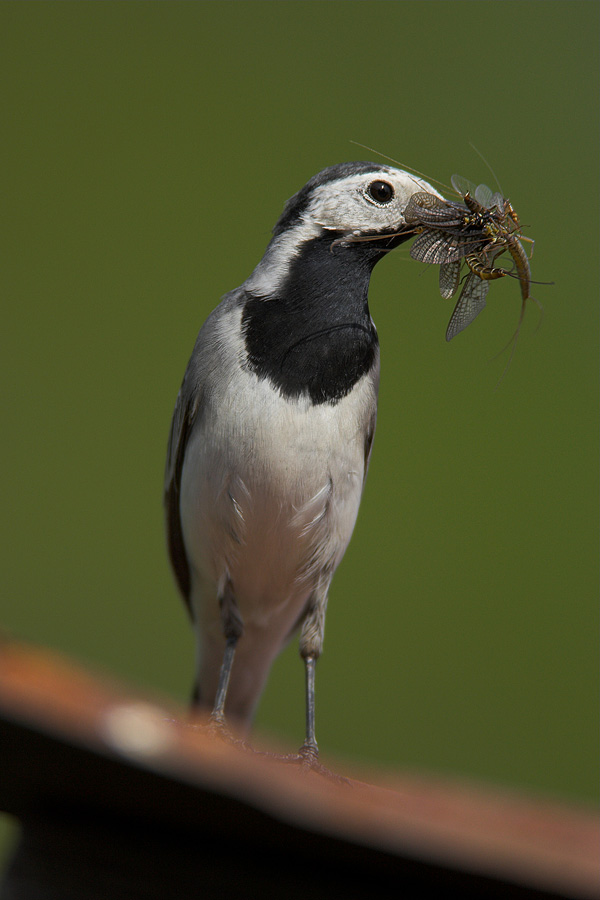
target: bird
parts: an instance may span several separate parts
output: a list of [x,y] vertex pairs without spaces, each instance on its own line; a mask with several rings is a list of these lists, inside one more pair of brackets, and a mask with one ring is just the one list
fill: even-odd
[[368,305],[369,282],[375,263],[415,233],[402,214],[412,195],[420,190],[438,194],[427,182],[401,169],[369,162],[349,162],[329,166],[313,177],[286,202],[261,260],[243,284],[226,294],[201,327],[177,398],[168,441],[164,496],[168,550],[177,584],[188,608],[197,643],[193,706],[211,710],[211,723],[226,730],[231,723],[244,734],[248,731],[274,659],[297,631],[305,672],[305,736],[297,757],[308,765],[317,765],[319,750],[315,733],[315,665],[322,652],[329,587],[353,533],[368,469],[376,423],[380,360],[378,336]]

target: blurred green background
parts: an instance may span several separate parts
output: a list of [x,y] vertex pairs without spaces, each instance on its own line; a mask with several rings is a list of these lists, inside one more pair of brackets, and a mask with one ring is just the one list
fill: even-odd
[[[332,586],[324,655],[317,672],[317,735],[323,753],[376,765],[471,778],[585,803],[596,796],[597,415],[598,5],[590,2],[205,2],[1,3],[0,58],[2,81],[2,322],[4,495],[1,623],[13,635],[57,649],[92,667],[186,702],[192,681],[193,638],[166,561],[161,508],[164,455],[173,404],[198,328],[222,294],[244,280],[259,259],[285,200],[324,166],[347,160],[380,158],[351,144],[356,140],[446,183],[454,172],[494,185],[470,141],[485,155],[536,243],[532,277],[555,285],[532,287],[546,314],[530,305],[511,367],[498,387],[508,355],[494,359],[516,327],[521,297],[513,279],[492,283],[486,311],[449,345],[443,338],[453,303],[439,298],[436,269],[413,262],[403,247],[376,268],[369,297],[383,348],[380,414],[369,480],[353,542]],[[275,665],[256,725],[294,747],[303,737],[303,675],[295,641]]]

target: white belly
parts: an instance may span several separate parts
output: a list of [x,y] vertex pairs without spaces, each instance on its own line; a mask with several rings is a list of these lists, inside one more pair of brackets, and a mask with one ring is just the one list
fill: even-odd
[[[235,713],[237,693],[258,695],[272,662],[293,629],[316,587],[326,589],[351,537],[359,506],[365,474],[365,433],[372,424],[376,400],[376,386],[366,377],[351,394],[334,405],[285,400],[274,396],[271,386],[249,373],[206,402],[187,447],[181,482],[181,519],[192,579],[192,601],[199,637],[201,688],[205,697],[215,689],[224,644],[217,596],[229,580],[245,626],[239,645],[227,704]],[[246,715],[245,701],[239,701],[239,715]]]

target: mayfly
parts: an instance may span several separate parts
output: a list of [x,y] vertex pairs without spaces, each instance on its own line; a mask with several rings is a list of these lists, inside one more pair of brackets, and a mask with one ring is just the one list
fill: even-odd
[[[518,324],[511,341],[514,350],[529,299],[540,305],[529,293],[531,278],[528,258],[519,239],[531,241],[522,235],[519,219],[510,201],[483,184],[477,186],[461,176],[454,175],[451,180],[452,186],[462,202],[447,199],[421,189],[412,196],[404,211],[405,222],[414,229],[416,236],[410,251],[411,257],[421,261],[440,265],[439,281],[441,295],[445,298],[452,297],[458,288],[462,266],[465,261],[469,269],[461,294],[453,312],[446,334],[447,341],[467,327],[484,307],[490,280],[508,276],[516,277],[520,284],[522,302]],[[514,268],[508,269],[495,265],[496,259],[507,251],[511,255]],[[397,166],[404,164],[380,153]],[[416,170],[411,171],[423,178],[429,177]],[[358,144],[366,149],[373,150],[365,145]]]
[[[463,197],[464,202],[478,223],[484,218],[483,230],[490,241],[476,253],[466,255],[465,260],[471,271],[469,278],[473,275],[488,280],[514,274],[519,279],[522,300],[520,314],[514,337],[518,336],[525,312],[527,299],[532,299],[529,291],[531,280],[529,261],[518,236],[522,236],[519,219],[511,203],[498,192],[494,193],[485,185],[474,186],[470,181],[454,174],[452,178],[452,185]],[[508,250],[514,265],[514,271],[493,265],[496,259]],[[480,310],[477,310],[463,328],[470,323]]]
[[[407,222],[417,226],[419,232],[410,251],[413,258],[427,263],[440,265],[440,293],[445,298],[451,297],[457,291],[463,259],[470,270],[446,332],[446,339],[450,340],[469,325],[484,307],[490,280],[515,274],[520,283],[522,299],[521,312],[515,335],[518,335],[523,318],[531,279],[528,259],[517,235],[521,235],[519,219],[510,202],[498,192],[493,192],[485,185],[476,186],[460,176],[453,175],[452,186],[462,198],[462,203],[444,200],[434,195],[423,192],[415,193],[407,205],[405,215]],[[495,259],[508,251],[514,263],[514,271],[495,265]]]

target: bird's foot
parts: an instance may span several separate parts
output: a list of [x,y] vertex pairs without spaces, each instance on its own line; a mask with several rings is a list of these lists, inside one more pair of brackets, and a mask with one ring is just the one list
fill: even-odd
[[349,785],[350,781],[346,778],[333,772],[319,761],[319,752],[316,743],[305,742],[296,753],[281,754],[270,751],[255,749],[245,740],[238,737],[230,730],[224,716],[213,713],[206,724],[201,724],[193,722],[187,723],[190,728],[220,739],[231,745],[254,755],[297,766],[302,774],[307,775],[312,772],[323,776],[336,783]]
[[191,730],[199,732],[210,737],[217,738],[231,745],[244,749],[250,749],[246,741],[240,738],[230,729],[224,716],[212,713],[207,722],[190,721],[186,723],[187,727]]
[[227,725],[224,715],[221,713],[212,711],[208,721],[207,729],[214,734],[228,739],[231,735],[230,730]]
[[314,767],[319,765],[318,759],[319,753],[317,745],[315,741],[305,741],[298,751],[298,755],[303,765],[309,769],[313,769]]
[[238,747],[242,749],[249,749],[247,742],[238,737],[229,727],[225,718],[222,714],[212,712],[206,727],[208,734],[219,738],[227,743]]
[[293,753],[281,755],[275,755],[275,758],[285,763],[291,763],[299,766],[302,773],[306,775],[311,772],[321,775],[334,782],[340,784],[350,785],[350,781],[343,776],[339,775],[320,763],[318,749],[316,743],[310,742],[305,742],[300,748],[297,753]]

